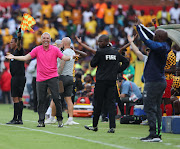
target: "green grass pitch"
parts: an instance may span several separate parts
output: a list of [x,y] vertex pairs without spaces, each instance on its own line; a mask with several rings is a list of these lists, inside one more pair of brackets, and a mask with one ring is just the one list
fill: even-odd
[[[115,148],[124,149],[175,149],[180,148],[180,135],[176,134],[164,133],[162,135],[163,143],[151,143],[141,142],[139,139],[148,135],[148,126],[138,125],[123,125],[119,123],[119,120],[116,120],[117,127],[114,134],[108,134],[108,123],[99,122],[98,128],[99,128],[98,132],[89,131],[84,128],[84,125],[88,125],[92,122],[91,118],[74,118],[75,121],[81,123],[78,125],[69,126],[65,126],[62,128],[58,128],[57,123],[55,124],[48,125],[44,128],[37,128],[38,114],[33,112],[32,110],[24,109],[23,114],[23,125],[6,125],[5,123],[12,119],[13,113],[13,106],[0,104],[0,149],[117,149]],[[67,119],[67,113],[63,113],[64,119],[65,123]]]

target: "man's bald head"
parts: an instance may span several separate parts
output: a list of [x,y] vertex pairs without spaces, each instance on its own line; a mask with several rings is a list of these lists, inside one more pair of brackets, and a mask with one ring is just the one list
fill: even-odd
[[157,29],[155,32],[154,41],[162,42],[166,42],[168,38],[168,34],[166,30],[162,29]]
[[68,37],[64,37],[62,40],[62,41],[63,46],[67,47],[65,46],[69,47],[68,46],[70,47],[71,43],[71,39]]

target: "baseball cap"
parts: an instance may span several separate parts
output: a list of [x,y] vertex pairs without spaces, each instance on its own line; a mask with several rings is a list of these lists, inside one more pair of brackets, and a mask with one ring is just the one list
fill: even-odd
[[61,44],[62,41],[59,39],[55,41],[56,46],[57,45]]

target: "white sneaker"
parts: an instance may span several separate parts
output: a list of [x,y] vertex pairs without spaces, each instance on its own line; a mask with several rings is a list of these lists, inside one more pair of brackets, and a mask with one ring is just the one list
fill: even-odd
[[148,125],[148,120],[147,119],[143,121],[139,124],[142,125]]
[[79,123],[72,121],[71,120],[72,125],[76,124],[75,125],[79,124]]
[[57,120],[54,118],[55,119],[48,118],[50,119],[45,120],[45,124],[52,124],[56,123]]
[[70,125],[79,124],[79,123],[72,121],[67,120],[67,122],[63,125]]

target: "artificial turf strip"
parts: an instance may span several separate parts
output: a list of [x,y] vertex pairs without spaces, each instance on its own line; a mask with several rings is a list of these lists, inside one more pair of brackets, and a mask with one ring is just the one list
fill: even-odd
[[[0,149],[51,149],[55,148],[68,149],[112,149],[118,148],[125,149],[167,149],[180,148],[180,135],[176,134],[162,133],[163,143],[151,143],[141,142],[139,139],[148,135],[148,126],[136,125],[124,125],[120,124],[118,119],[116,122],[117,127],[114,134],[107,134],[108,128],[108,123],[99,122],[98,128],[99,128],[98,132],[89,131],[84,129],[84,125],[87,125],[91,123],[91,118],[74,118],[74,121],[78,122],[81,124],[70,126],[65,126],[62,128],[57,128],[57,123],[55,124],[48,125],[44,128],[37,128],[38,114],[33,112],[32,110],[24,109],[23,114],[23,119],[24,125],[12,125],[8,126],[4,124],[12,119],[13,109],[12,105],[6,105],[0,104]],[[64,118],[65,123],[67,119],[67,114],[63,112]]]

